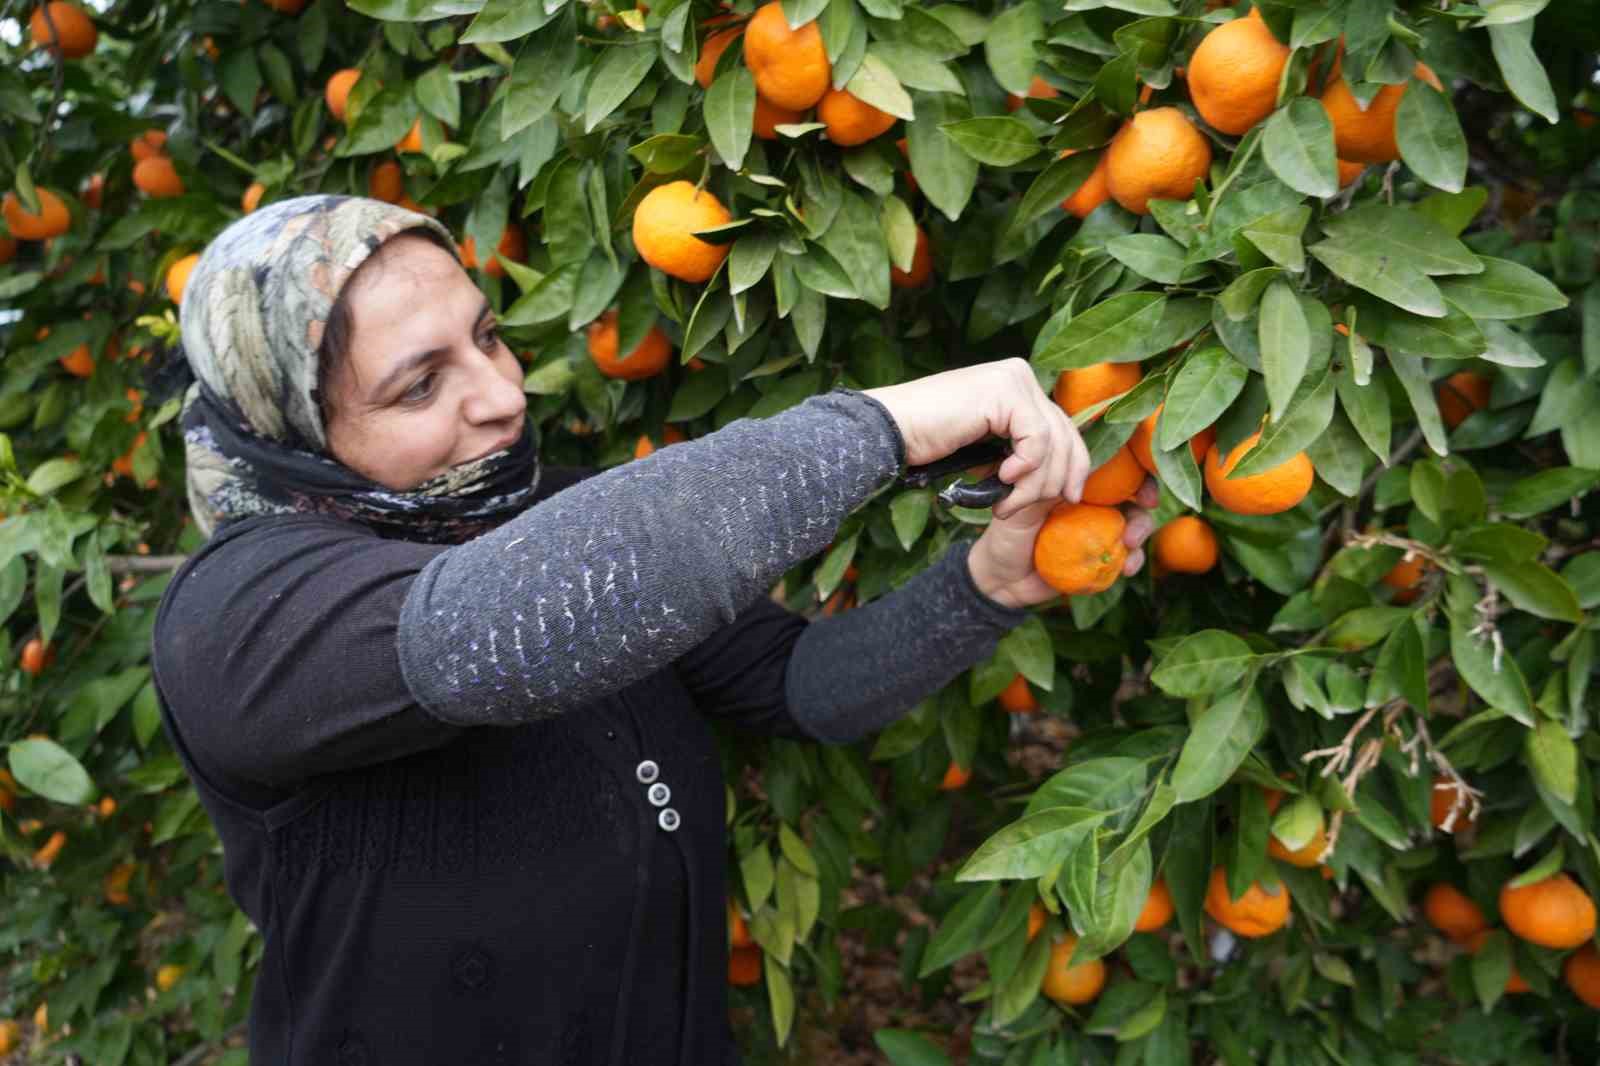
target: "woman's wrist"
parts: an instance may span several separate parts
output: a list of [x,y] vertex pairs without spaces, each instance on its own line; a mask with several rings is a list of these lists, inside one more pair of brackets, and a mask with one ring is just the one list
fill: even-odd
[[968,572],[978,592],[997,605],[1011,609],[1015,609],[1027,606],[1012,593],[1009,582],[999,571],[981,539],[972,546],[966,561]]

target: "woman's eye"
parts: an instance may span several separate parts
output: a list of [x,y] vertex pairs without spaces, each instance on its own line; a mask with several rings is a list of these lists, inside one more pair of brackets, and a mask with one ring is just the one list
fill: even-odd
[[499,339],[498,326],[491,326],[483,334],[480,342],[484,348],[491,349],[498,345]]
[[432,393],[432,383],[437,374],[433,372],[429,372],[401,397],[404,402],[413,403],[426,399]]

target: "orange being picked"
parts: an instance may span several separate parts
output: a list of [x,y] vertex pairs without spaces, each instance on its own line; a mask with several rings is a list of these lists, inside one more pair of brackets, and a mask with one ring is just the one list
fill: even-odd
[[176,304],[181,305],[183,292],[191,274],[200,257],[198,253],[191,253],[174,262],[168,269],[165,278],[165,288],[170,299]]
[[939,786],[940,791],[952,791],[962,789],[971,779],[971,770],[962,768],[952,760],[947,769]]
[[1338,183],[1340,188],[1346,188],[1357,180],[1365,173],[1366,164],[1342,159],[1337,159],[1337,165]]
[[78,59],[93,52],[97,42],[97,30],[93,21],[83,9],[74,4],[57,0],[35,9],[29,20],[30,33],[35,44],[64,59]]
[[182,195],[185,191],[183,182],[170,158],[159,154],[138,162],[133,169],[133,184],[152,199],[172,198]]
[[744,31],[743,26],[719,30],[709,35],[702,46],[700,54],[694,68],[694,78],[703,89],[710,88],[717,65],[723,53]]
[[1035,903],[1030,906],[1027,924],[1027,939],[1030,943],[1045,925],[1048,915],[1046,910],[1040,903]]
[[826,125],[825,136],[834,143],[846,147],[863,144],[888,131],[895,123],[896,117],[865,102],[846,91],[829,89],[817,104],[817,118]]
[[616,311],[607,311],[589,325],[587,339],[588,351],[597,368],[606,377],[634,381],[652,377],[664,370],[670,359],[672,351],[670,342],[658,326],[654,326],[626,358],[619,358],[617,353],[619,340]]
[[[1342,75],[1336,74],[1322,95],[1321,102],[1334,128],[1335,143],[1338,159],[1368,164],[1386,163],[1400,158],[1395,129],[1397,110],[1409,84],[1385,85],[1363,111]],[[1430,67],[1419,62],[1414,69],[1414,76],[1442,91],[1442,85]]]
[[1261,438],[1259,430],[1235,446],[1224,465],[1216,443],[1206,453],[1204,476],[1207,489],[1219,505],[1237,514],[1262,515],[1276,514],[1293,508],[1308,494],[1314,480],[1313,465],[1304,452],[1297,453],[1277,466],[1250,476],[1230,478],[1230,474]]
[[1038,704],[1024,676],[1020,672],[996,698],[1004,710],[1011,714],[1030,714],[1038,711]]
[[1194,515],[1183,515],[1168,522],[1155,533],[1153,540],[1153,558],[1168,572],[1195,574],[1206,574],[1216,566],[1219,556],[1218,543],[1214,532],[1204,520]]
[[1414,555],[1408,558],[1403,558],[1384,574],[1381,580],[1383,584],[1395,590],[1391,598],[1393,603],[1403,605],[1413,602],[1420,593],[1419,585],[1427,566],[1426,560],[1420,555]]
[[1248,16],[1211,29],[1194,52],[1186,71],[1192,101],[1203,119],[1216,130],[1232,135],[1242,135],[1274,111],[1280,79],[1291,50],[1279,41],[1253,8]]
[[1045,582],[1064,595],[1096,594],[1109,588],[1121,574],[1128,553],[1123,538],[1126,523],[1122,513],[1115,508],[1085,504],[1061,503],[1054,508],[1040,529],[1034,544],[1034,563],[1036,571]]
[[1163,878],[1157,878],[1153,883],[1134,928],[1135,932],[1152,932],[1165,926],[1171,919],[1176,911],[1170,892]]
[[736,901],[730,897],[727,901],[728,924],[729,930],[729,940],[731,948],[744,948],[753,946],[755,942],[751,936],[744,918]]
[[[1036,74],[1031,81],[1027,93],[1027,98],[1038,99],[1050,99],[1059,97],[1059,90]],[[1014,94],[1008,94],[1006,104],[1008,112],[1014,112],[1024,105],[1025,98]]]
[[1203,907],[1213,919],[1237,935],[1248,938],[1258,938],[1270,935],[1283,927],[1287,922],[1290,910],[1290,896],[1287,886],[1280,883],[1275,890],[1269,890],[1254,881],[1240,898],[1234,900],[1229,893],[1226,871],[1220,865],[1212,870]]
[[24,240],[45,240],[65,233],[70,227],[70,214],[64,202],[54,193],[43,187],[36,187],[36,194],[39,206],[39,214],[28,213],[16,193],[7,193],[0,205],[0,210],[12,237]]
[[1591,1008],[1600,1010],[1600,956],[1593,943],[1584,945],[1566,959],[1563,968],[1563,976],[1568,986],[1581,1001]]
[[[521,228],[509,223],[503,231],[496,249],[499,257],[490,256],[487,263],[482,266],[483,272],[490,276],[503,276],[505,271],[500,258],[517,262],[523,262],[526,256],[526,241]],[[479,267],[474,240],[469,237],[461,244],[462,264],[467,270]]]
[[[1079,188],[1070,196],[1061,201],[1062,209],[1080,219],[1084,219],[1110,197],[1106,176],[1106,156],[1103,152],[1094,169]],[[1069,149],[1062,152],[1061,159],[1074,153]]]
[[1490,380],[1482,374],[1467,369],[1448,376],[1436,386],[1435,393],[1441,417],[1448,428],[1453,429],[1473,413],[1485,409],[1488,405],[1492,386]]
[[1593,939],[1596,928],[1596,907],[1590,896],[1567,873],[1558,873],[1533,884],[1518,888],[1502,887],[1499,898],[1499,911],[1509,930],[1524,941],[1559,950],[1571,949]]
[[1131,499],[1144,482],[1147,475],[1127,445],[1119,449],[1099,467],[1092,471],[1084,483],[1081,499],[1082,503],[1108,507],[1115,506]]
[[[634,213],[632,236],[640,256],[650,265],[673,277],[690,282],[705,282],[715,273],[729,253],[729,246],[708,243],[694,236],[696,232],[715,228],[731,222],[732,216],[713,194],[685,180],[679,180],[656,187],[640,201]],[[779,6],[774,3],[768,6],[776,10]]]
[[345,123],[349,94],[360,77],[360,70],[353,68],[345,68],[335,72],[326,83],[324,98],[329,111],[336,120]]
[[392,203],[399,203],[405,194],[403,170],[395,160],[385,160],[375,165],[369,175],[368,188],[370,197]]
[[928,236],[921,226],[916,226],[916,242],[912,261],[909,271],[901,271],[891,263],[890,274],[891,287],[899,288],[920,288],[932,278],[933,264]]
[[1452,940],[1463,942],[1490,927],[1482,911],[1473,900],[1448,883],[1439,882],[1431,885],[1423,899],[1423,912],[1429,923]]
[[[636,459],[644,458],[657,450],[656,445],[649,436],[642,434],[636,443],[634,453]],[[686,440],[685,435],[674,426],[668,425],[663,428],[661,447],[665,447]]]
[[804,118],[804,111],[779,107],[758,94],[753,119],[753,131],[756,137],[765,140],[773,140],[778,138],[777,126],[798,123]]
[[265,192],[265,186],[260,182],[252,182],[247,188],[241,198],[241,206],[244,213],[248,214],[257,209]]
[[[1052,393],[1055,400],[1070,416],[1127,392],[1143,378],[1142,369],[1138,363],[1099,363],[1087,367],[1066,370],[1058,377]],[[1098,413],[1090,421],[1098,418]]]
[[1079,941],[1076,936],[1068,934],[1052,945],[1047,969],[1041,985],[1041,991],[1047,997],[1062,1005],[1081,1005],[1091,1002],[1098,997],[1106,982],[1106,967],[1104,961],[1100,959],[1074,964],[1071,959]]
[[1300,848],[1291,850],[1285,846],[1274,836],[1269,837],[1268,852],[1271,857],[1301,868],[1310,868],[1320,865],[1322,854],[1328,843],[1324,827],[1320,823],[1311,840]]
[[760,982],[762,969],[762,956],[760,947],[752,945],[747,947],[734,947],[729,954],[728,979],[730,985],[741,987],[752,986]]
[[1193,196],[1196,182],[1208,173],[1212,156],[1210,143],[1179,110],[1173,107],[1163,107],[1139,112],[1117,133],[1106,150],[1107,184],[1112,197],[1127,210],[1144,216],[1149,213],[1148,202],[1152,199],[1188,200]]
[[752,73],[758,93],[780,107],[803,111],[817,104],[831,86],[831,68],[819,28],[814,20],[795,28],[790,27],[778,0],[772,0],[758,9],[747,25],[743,44],[745,63]]

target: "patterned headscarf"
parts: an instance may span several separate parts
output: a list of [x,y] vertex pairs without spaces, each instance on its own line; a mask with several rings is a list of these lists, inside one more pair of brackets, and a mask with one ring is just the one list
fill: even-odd
[[261,514],[324,513],[363,522],[392,538],[454,544],[488,530],[531,505],[539,475],[537,430],[530,419],[516,445],[452,469],[408,491],[389,490],[332,458],[318,396],[318,351],[334,300],[358,267],[388,239],[407,230],[430,230],[455,249],[449,231],[426,215],[368,198],[316,195],[285,200],[260,209],[229,226],[206,249],[186,282],[181,311],[182,348],[196,381],[186,392],[181,421],[186,445],[188,499],[195,522],[208,538],[222,522]]

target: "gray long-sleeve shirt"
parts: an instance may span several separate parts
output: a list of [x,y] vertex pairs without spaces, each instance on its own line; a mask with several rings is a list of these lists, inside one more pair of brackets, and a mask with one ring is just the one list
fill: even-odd
[[[647,676],[697,645],[766,591],[793,565],[824,550],[843,519],[898,475],[904,464],[904,443],[883,405],[860,393],[842,389],[818,396],[768,419],[742,419],[709,436],[672,446],[569,487],[490,533],[441,553],[418,574],[403,604],[398,631],[399,658],[407,685],[425,709],[457,725],[515,724],[562,713]],[[861,609],[813,622],[796,643],[785,679],[793,716],[817,738],[841,743],[880,728],[992,651],[999,636],[1027,616],[984,597],[971,579],[964,542],[900,589]]]

